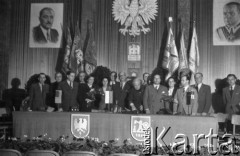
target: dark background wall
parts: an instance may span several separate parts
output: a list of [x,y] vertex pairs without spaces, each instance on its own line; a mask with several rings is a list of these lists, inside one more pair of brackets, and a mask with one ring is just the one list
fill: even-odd
[[[156,67],[163,52],[163,42],[166,29],[166,19],[170,16],[174,18],[173,29],[176,35],[179,24],[178,18],[181,17],[186,31],[185,38],[186,47],[189,44],[188,39],[191,28],[191,22],[195,19],[199,43],[200,57],[200,70],[204,75],[204,82],[211,85],[213,92],[215,88],[214,81],[219,78],[223,78],[229,73],[235,73],[239,78],[240,74],[240,63],[239,59],[240,57],[239,46],[213,46],[212,37],[212,16],[213,0],[158,0],[159,9],[158,10],[158,15],[155,21],[149,25],[151,32],[146,35],[142,35],[135,38],[121,35],[118,30],[121,26],[113,20],[111,8],[112,8],[112,0],[51,0],[51,3],[60,2],[64,2],[64,28],[72,22],[80,21],[82,36],[85,38],[87,28],[86,24],[88,20],[92,20],[94,23],[98,65],[108,66],[111,70],[120,71],[127,71],[129,67],[127,63],[127,45],[129,41],[136,41],[141,43],[142,61],[140,65],[140,75],[144,72],[150,72]],[[17,77],[22,80],[22,87],[29,77],[35,73],[45,72],[53,78],[59,60],[58,59],[63,53],[63,49],[52,49],[28,48],[29,31],[30,7],[31,2],[49,2],[49,0],[1,0],[0,11],[0,17],[4,22],[0,26],[0,32],[1,36],[0,43],[0,54],[1,58],[0,67],[1,72],[0,79],[0,83],[8,87],[12,78]]]

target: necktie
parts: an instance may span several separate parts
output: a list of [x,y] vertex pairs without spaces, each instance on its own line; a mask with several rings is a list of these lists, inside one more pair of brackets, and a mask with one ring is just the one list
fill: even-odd
[[47,31],[47,40],[50,41],[51,41],[50,33],[51,32]]
[[157,85],[155,86],[156,90],[158,90],[158,86]]
[[74,83],[70,82],[70,87],[73,88],[73,84]]
[[199,90],[198,85],[196,85],[196,89],[198,93]]
[[233,87],[231,85],[230,92],[231,97],[232,97],[233,91]]
[[41,93],[43,89],[42,90],[43,87],[41,83],[40,86]]

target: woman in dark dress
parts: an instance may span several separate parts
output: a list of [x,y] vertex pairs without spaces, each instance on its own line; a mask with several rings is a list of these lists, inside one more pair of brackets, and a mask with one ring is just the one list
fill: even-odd
[[94,106],[95,97],[96,91],[96,86],[92,83],[94,83],[94,77],[90,75],[86,78],[87,82],[86,84],[84,83],[80,84],[79,87],[78,98],[79,106],[79,110],[82,112],[91,112],[91,111]]

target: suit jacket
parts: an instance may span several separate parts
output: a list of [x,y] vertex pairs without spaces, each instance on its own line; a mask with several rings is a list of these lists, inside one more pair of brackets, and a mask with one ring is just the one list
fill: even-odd
[[57,90],[60,83],[59,84],[56,80],[56,82],[51,83],[51,90],[50,88],[51,92],[51,101],[50,106],[56,109],[57,109],[57,105],[55,104],[55,100],[56,90]]
[[[212,102],[211,89],[209,85],[202,84],[200,90],[198,90],[198,109],[197,113],[208,113],[210,108],[212,104]],[[195,85],[191,86],[194,87],[197,89]]]
[[[173,107],[174,103],[173,100],[178,89],[177,87],[174,87],[173,91],[171,96],[172,100],[169,104],[169,108],[172,112],[173,111]],[[168,89],[169,91],[169,88]]]
[[48,84],[44,84],[42,87],[42,91],[41,92],[40,85],[39,83],[36,83],[31,86],[29,94],[30,98],[29,100],[30,106],[33,111],[43,110],[47,107],[47,103],[48,103],[50,99],[49,96],[49,86]]
[[156,87],[155,89],[153,85],[150,85],[146,87],[144,93],[143,100],[143,104],[145,109],[149,109],[151,114],[156,114],[160,109],[164,109],[165,107],[164,102],[162,100],[163,95],[168,95],[168,89],[164,86],[160,85],[157,91]]
[[91,89],[90,86],[89,88],[88,84],[84,83],[80,83],[79,86],[77,99],[79,104],[79,110],[82,112],[91,112],[92,107],[94,107],[95,101],[91,103],[88,103],[85,101],[88,97],[88,99],[92,99],[93,98],[88,95],[88,94],[92,88],[93,89],[97,90],[96,89],[96,87],[94,84]]
[[7,89],[3,91],[2,97],[3,101],[5,101],[7,105],[11,110],[12,111],[14,110],[13,107],[15,108],[15,111],[19,111],[23,100],[26,98],[27,94],[25,90],[24,89],[16,88],[10,88],[12,89]]
[[[38,43],[43,44],[47,43],[47,40],[43,33],[41,28],[40,25],[33,28],[33,38],[34,42]],[[58,42],[58,39],[59,35],[57,30],[55,29],[50,29],[50,42],[54,43]]]
[[62,104],[63,111],[71,111],[69,110],[73,107],[78,107],[77,97],[78,89],[78,84],[77,82],[73,82],[73,88],[71,87],[70,86],[67,82],[67,80],[66,80],[62,82],[61,82],[58,87],[58,90],[62,90],[62,101],[61,106]]
[[116,96],[117,94],[116,100],[118,100],[118,106],[119,106],[123,109],[126,107],[128,107],[128,94],[131,88],[131,86],[129,82],[126,82],[123,88],[119,87],[117,91],[116,92]]
[[[193,87],[189,86],[187,90],[188,91],[184,91],[184,89],[183,87],[178,89],[175,95],[174,100],[174,112],[176,112],[182,115],[189,114],[194,114],[192,113],[196,114],[198,109],[198,95],[196,89]],[[187,105],[187,93],[185,92],[192,92],[194,96],[192,97],[191,98],[190,105]]]
[[218,36],[221,41],[225,41],[232,42],[240,39],[240,22],[236,27],[232,35],[229,30],[228,30],[226,26],[224,26],[217,28],[217,30],[216,31]]
[[144,90],[144,86],[140,86],[142,87],[138,90],[137,90],[134,88],[133,88],[130,90],[128,98],[129,106],[130,108],[130,103],[133,103],[136,108],[138,112],[142,112],[140,110],[140,106],[143,105],[143,100]]
[[[223,101],[226,107],[226,113],[231,114],[239,113],[240,111],[239,105],[240,101],[240,87],[239,85],[235,85],[235,87],[231,98],[230,91],[229,87],[225,87],[223,90]],[[239,110],[237,112],[233,110],[236,108]]]
[[115,106],[116,103],[117,98],[118,100],[118,91],[120,91],[120,82],[116,81],[115,80],[115,84],[110,85],[112,89],[113,93],[113,103]]

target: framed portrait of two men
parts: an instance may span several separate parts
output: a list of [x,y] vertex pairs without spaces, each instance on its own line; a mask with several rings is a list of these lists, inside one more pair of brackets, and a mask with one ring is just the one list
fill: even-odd
[[61,46],[62,35],[63,15],[63,3],[32,3],[31,6],[30,26],[29,41],[29,47],[32,48],[60,48]]
[[214,0],[213,3],[213,45],[240,45],[240,0]]

